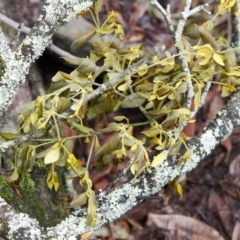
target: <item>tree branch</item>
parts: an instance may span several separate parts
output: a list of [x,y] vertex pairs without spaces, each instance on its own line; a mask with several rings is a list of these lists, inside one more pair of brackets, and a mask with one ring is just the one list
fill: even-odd
[[9,48],[8,43],[1,29],[0,30],[0,56],[5,65],[4,72],[0,80],[0,117],[6,109],[11,103],[11,99],[16,92],[19,85],[20,85],[24,82],[30,66],[43,52],[50,43],[53,35],[61,26],[67,23],[74,14],[78,11],[84,10],[91,6],[94,0],[74,0],[56,1],[46,0],[40,15],[32,29],[15,51],[13,51]]
[[[108,193],[104,191],[97,196],[98,213],[97,225],[93,227],[88,226],[85,219],[87,214],[86,209],[82,208],[74,211],[68,218],[56,226],[45,230],[41,229],[35,220],[32,220],[26,215],[17,213],[0,198],[0,221],[5,223],[0,228],[0,236],[4,236],[3,233],[7,231],[11,233],[11,237],[20,231],[19,229],[25,229],[26,234],[30,231],[34,238],[27,239],[52,239],[57,237],[57,239],[75,239],[75,237],[85,232],[98,229],[104,225],[117,219],[140,202],[139,197],[150,196],[155,194],[160,191],[162,187],[175,178],[188,172],[195,168],[203,158],[204,158],[223,140],[230,135],[235,127],[240,124],[240,106],[235,104],[240,102],[240,92],[236,92],[230,99],[226,105],[203,132],[190,140],[187,144],[193,151],[193,156],[187,161],[180,166],[177,166],[179,161],[184,154],[185,148],[181,149],[181,154],[176,159],[169,157],[160,165],[154,168],[151,168],[149,172],[145,172],[136,179],[124,184]],[[19,220],[13,224],[11,220],[8,224],[8,219],[15,219]],[[15,237],[15,239],[24,239]],[[30,225],[30,221],[34,222]]]

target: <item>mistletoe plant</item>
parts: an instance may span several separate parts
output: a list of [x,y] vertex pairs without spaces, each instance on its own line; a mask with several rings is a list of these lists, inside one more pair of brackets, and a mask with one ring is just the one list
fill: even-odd
[[[174,38],[177,51],[171,54],[163,48],[156,48],[148,54],[139,46],[123,49],[113,41],[117,38],[123,41],[124,35],[122,26],[116,22],[118,16],[113,11],[109,12],[106,20],[102,24],[99,18],[99,12],[101,8],[101,1],[97,0],[91,8],[76,15],[83,15],[90,14],[96,27],[82,35],[72,43],[71,48],[78,49],[95,35],[99,36],[99,42],[93,44],[93,48],[88,57],[84,58],[63,57],[64,60],[77,67],[71,73],[57,72],[47,93],[24,107],[18,116],[20,127],[17,133],[0,133],[1,137],[6,140],[13,140],[30,133],[33,138],[14,147],[15,154],[13,159],[14,170],[8,181],[21,183],[21,176],[26,171],[30,171],[42,161],[48,167],[48,174],[46,179],[48,187],[57,191],[59,186],[58,173],[57,169],[61,167],[66,169],[69,182],[78,177],[85,191],[76,196],[71,203],[71,207],[87,205],[87,223],[93,226],[97,224],[97,207],[95,193],[92,189],[92,182],[89,176],[89,163],[94,155],[98,157],[98,165],[102,167],[109,164],[116,165],[127,160],[126,171],[130,171],[129,180],[136,178],[143,172],[161,164],[168,154],[177,160],[181,147],[185,146],[185,152],[179,160],[178,166],[189,160],[193,153],[186,143],[189,138],[183,132],[184,126],[190,122],[196,112],[202,105],[206,92],[212,83],[220,84],[222,88],[222,96],[228,96],[240,86],[240,70],[237,64],[235,53],[236,49],[230,47],[226,39],[212,35],[214,22],[218,16],[226,14],[235,4],[235,0],[227,1],[221,0],[216,15],[210,20],[200,25],[195,23],[185,27],[182,36]],[[82,166],[73,153],[74,139],[81,139],[92,144],[86,166]],[[145,121],[137,122],[132,122],[126,117],[118,114],[120,108],[130,110],[137,107],[145,117]],[[101,121],[104,115],[115,112],[114,122],[109,123],[107,127],[102,128]],[[63,123],[76,131],[76,136],[64,136],[60,129]],[[112,133],[111,139],[102,146],[99,142],[99,137],[107,133]],[[141,137],[137,138],[134,134],[134,128],[144,126]],[[91,128],[88,124],[89,119],[95,119],[95,127]],[[181,186],[175,181],[177,191],[182,194]],[[114,37],[109,41],[105,41],[105,36],[110,34]],[[101,76],[103,80],[101,84],[95,80]],[[183,71],[186,63],[190,71]],[[219,81],[215,80],[216,75],[220,76]],[[192,105],[189,97],[193,96]]]

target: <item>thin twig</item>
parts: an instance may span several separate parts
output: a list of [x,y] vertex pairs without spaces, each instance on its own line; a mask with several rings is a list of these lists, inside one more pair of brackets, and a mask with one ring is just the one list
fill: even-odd
[[175,30],[171,20],[170,9],[170,8],[168,4],[168,11],[165,10],[157,0],[151,0],[151,4],[156,6],[158,9],[162,14],[168,26],[170,32],[173,38],[174,38],[174,32]]
[[[236,48],[240,46],[240,31],[239,33],[240,25],[240,19],[239,15],[240,7],[240,0],[237,0],[235,4],[233,9],[232,10],[232,15],[231,13],[232,19],[232,34],[231,47]],[[240,64],[240,50],[236,51],[237,59],[238,64]],[[237,13],[239,14],[236,14]]]
[[135,159],[133,156],[128,162],[124,168],[119,170],[116,176],[102,191],[102,192],[106,192],[106,193],[112,188],[114,184],[118,182],[121,178],[125,176],[128,170],[129,170],[133,163]]
[[111,79],[110,80],[110,81],[104,84],[103,84],[95,90],[89,94],[87,96],[85,100],[87,102],[92,99],[96,97],[113,88],[113,85],[121,83],[127,76],[132,74],[136,72],[140,66],[150,60],[153,56],[158,55],[164,51],[165,50],[165,46],[159,47],[160,46],[156,46],[152,52],[140,60],[136,63],[132,65],[126,69],[122,72],[118,74],[115,78]]
[[[18,23],[4,15],[5,14],[0,13],[0,21],[17,30],[19,29],[20,31],[18,31],[18,35],[21,32],[25,34],[28,34],[31,30],[31,29]],[[55,45],[56,44],[51,43],[48,48],[50,50],[60,56],[67,57],[77,57],[62,49]],[[15,38],[11,41],[12,42],[14,42],[12,41],[16,39]],[[18,28],[21,26],[21,29]]]
[[188,16],[189,17],[193,15],[202,10],[210,15],[212,13],[210,12],[206,9],[204,8],[209,6],[209,3],[205,3],[205,4],[200,5],[194,8],[189,11]]

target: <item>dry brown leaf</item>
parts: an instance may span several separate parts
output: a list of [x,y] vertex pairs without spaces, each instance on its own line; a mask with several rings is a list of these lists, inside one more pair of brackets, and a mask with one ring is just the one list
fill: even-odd
[[142,230],[143,228],[140,223],[135,220],[132,218],[126,218],[126,219],[132,226],[138,230]]
[[[149,212],[148,217],[147,225],[150,226],[154,225],[160,228],[166,229],[170,231],[174,230],[174,231],[178,230],[176,234],[179,234],[181,240],[184,236],[185,237],[192,240],[200,240],[204,239],[219,240],[224,240],[218,231],[217,231],[213,228],[202,222],[193,218],[175,214],[165,215],[161,215],[150,213]],[[174,222],[176,227],[173,228],[175,229],[170,229],[170,226],[173,226],[173,222]],[[170,220],[172,223],[169,225]]]
[[215,94],[212,100],[209,104],[210,104],[209,106],[209,110],[207,122],[206,124],[208,124],[216,115],[222,108],[224,106],[224,102],[223,99],[220,94],[216,94],[216,96]]
[[232,236],[232,240],[239,240],[240,238],[240,221],[238,220],[235,224]]
[[209,209],[214,212],[216,212],[219,216],[224,227],[229,236],[231,236],[233,228],[233,216],[230,208],[226,203],[223,198],[220,194],[213,190],[214,191],[211,191],[209,198]]
[[240,155],[239,155],[231,161],[229,168],[229,172],[232,176],[236,177],[240,176]]
[[230,154],[232,150],[232,144],[231,139],[229,136],[228,138],[221,142],[221,144],[226,150],[227,151],[226,156],[224,162],[228,162]]
[[138,33],[134,33],[134,35],[133,35],[129,38],[129,42],[139,42],[143,40],[144,36],[144,34]]

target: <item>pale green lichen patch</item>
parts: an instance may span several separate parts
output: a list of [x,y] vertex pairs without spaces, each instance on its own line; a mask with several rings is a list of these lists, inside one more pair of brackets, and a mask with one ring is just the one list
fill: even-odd
[[[24,235],[25,239],[34,239],[38,240],[42,239],[42,236],[40,228],[37,221],[34,219],[30,219],[27,214],[19,213],[18,214],[10,215],[8,219],[8,225],[9,229],[7,237],[9,238],[7,239],[12,239],[17,238]],[[16,235],[18,235],[17,233],[19,232],[19,236]],[[25,230],[22,229],[27,229]]]

